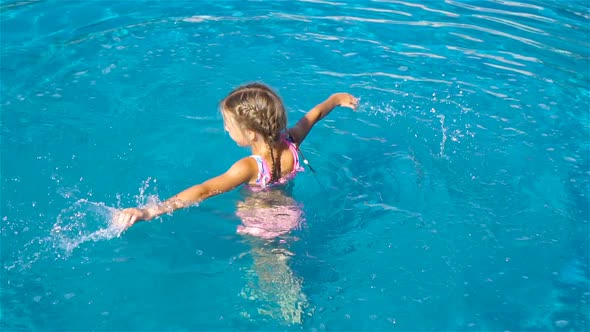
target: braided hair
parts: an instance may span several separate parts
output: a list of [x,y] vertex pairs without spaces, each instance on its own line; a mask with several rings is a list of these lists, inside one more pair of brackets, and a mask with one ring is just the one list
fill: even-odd
[[284,106],[279,96],[269,87],[260,83],[253,83],[241,86],[229,93],[227,97],[221,102],[221,112],[227,112],[233,115],[241,128],[253,131],[262,136],[269,149],[272,162],[271,183],[278,181],[281,177],[280,146],[280,141],[281,133],[286,129],[287,123],[287,118]]

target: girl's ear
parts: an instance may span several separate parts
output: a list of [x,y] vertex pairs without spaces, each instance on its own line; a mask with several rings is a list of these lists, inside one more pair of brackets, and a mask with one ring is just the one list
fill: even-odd
[[256,132],[255,132],[251,130],[245,130],[246,137],[247,137],[249,141],[253,142],[256,138]]

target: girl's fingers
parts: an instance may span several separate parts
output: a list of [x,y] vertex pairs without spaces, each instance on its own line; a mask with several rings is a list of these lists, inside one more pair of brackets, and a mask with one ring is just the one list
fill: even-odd
[[126,212],[119,212],[115,218],[114,220],[116,225],[120,227],[128,228],[129,227],[138,219],[137,215]]

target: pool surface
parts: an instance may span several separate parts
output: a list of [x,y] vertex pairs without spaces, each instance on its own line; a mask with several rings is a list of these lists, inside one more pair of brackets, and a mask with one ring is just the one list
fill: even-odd
[[[590,101],[590,7],[587,1],[244,1],[46,1],[0,1],[1,208],[0,327],[3,331],[195,331],[199,330],[417,331],[590,331]],[[360,98],[358,113],[340,107],[315,127],[301,149],[316,171],[298,174],[287,194],[302,211],[301,226],[274,242],[238,235],[237,207],[250,197],[243,189],[212,198],[201,205],[137,225],[122,234],[109,224],[114,209],[166,199],[180,190],[220,173],[250,152],[237,146],[224,131],[218,102],[237,85],[260,80],[275,88],[286,104],[291,126],[308,110],[334,92],[349,92]]]

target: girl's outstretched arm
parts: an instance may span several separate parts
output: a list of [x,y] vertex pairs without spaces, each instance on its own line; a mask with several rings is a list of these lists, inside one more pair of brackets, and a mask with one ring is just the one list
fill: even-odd
[[358,99],[347,93],[337,93],[330,96],[330,97],[307,112],[305,116],[300,119],[295,126],[290,129],[289,132],[297,145],[300,145],[306,137],[313,126],[323,118],[329,114],[332,110],[338,106],[348,107],[355,110],[358,105]]
[[122,210],[115,215],[114,221],[117,226],[126,228],[141,220],[149,220],[165,213],[170,213],[178,209],[185,208],[196,204],[208,198],[231,190],[242,184],[250,182],[255,179],[258,173],[258,166],[253,158],[246,157],[234,163],[232,167],[222,174],[197,185],[188,188],[163,202],[153,205],[140,208],[130,208]]

